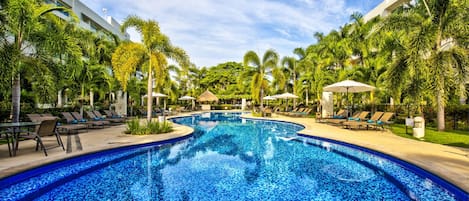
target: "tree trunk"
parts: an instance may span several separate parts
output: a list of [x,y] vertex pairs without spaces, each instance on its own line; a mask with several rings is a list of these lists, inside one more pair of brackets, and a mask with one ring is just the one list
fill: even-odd
[[57,106],[58,108],[62,108],[63,104],[62,94],[63,90],[59,90],[57,96]]
[[306,88],[306,101],[305,105],[308,106],[309,99],[308,92],[308,88]]
[[91,108],[94,108],[94,94],[93,90],[90,90],[89,95],[89,99]]
[[263,102],[264,90],[261,86],[260,95],[260,109],[263,114],[264,109],[263,111]]
[[444,91],[440,89],[440,90],[437,91],[437,119],[438,131],[444,131],[445,129],[445,114],[444,101],[443,99],[444,95]]
[[18,74],[13,77],[12,88],[12,122],[14,123],[19,122],[20,112],[21,93],[20,77],[20,73],[16,73]]
[[152,81],[152,77],[151,60],[151,55],[150,55],[148,75],[147,90],[147,121],[150,122],[151,122],[152,114],[152,98],[153,100],[152,93],[152,86],[153,88]]

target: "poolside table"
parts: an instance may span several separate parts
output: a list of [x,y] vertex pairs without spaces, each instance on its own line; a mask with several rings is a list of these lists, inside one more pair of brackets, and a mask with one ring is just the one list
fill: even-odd
[[[39,125],[41,123],[39,122],[19,122],[15,123],[0,123],[0,130],[5,130],[5,133],[9,151],[10,158],[12,156],[16,156],[16,152],[18,148],[18,146],[19,136],[21,132],[21,128],[27,128]],[[10,138],[11,140],[11,146],[10,143]]]

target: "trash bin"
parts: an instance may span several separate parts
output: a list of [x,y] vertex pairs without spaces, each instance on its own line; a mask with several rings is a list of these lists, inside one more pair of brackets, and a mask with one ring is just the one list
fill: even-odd
[[165,117],[163,116],[158,116],[158,121],[160,122],[164,122],[165,121]]
[[415,117],[414,119],[413,136],[417,138],[421,138],[424,137],[425,133],[425,122],[424,118],[420,117]]

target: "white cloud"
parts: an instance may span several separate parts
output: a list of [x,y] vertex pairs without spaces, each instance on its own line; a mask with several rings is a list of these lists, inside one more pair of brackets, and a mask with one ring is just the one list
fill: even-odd
[[[336,29],[349,21],[349,17],[354,11],[370,9],[354,5],[348,6],[349,2],[342,0],[331,1],[327,0],[298,0],[294,1],[282,0],[239,0],[233,1],[211,0],[173,0],[169,1],[163,0],[143,0],[139,1],[123,0],[103,0],[99,1],[83,0],[84,3],[100,14],[103,7],[107,9],[107,14],[122,22],[128,15],[134,14],[146,19],[152,19],[159,22],[162,32],[169,36],[173,44],[186,50],[192,61],[198,66],[213,66],[223,62],[232,61],[241,61],[245,51],[254,50],[261,55],[269,48],[275,49],[283,56],[290,56],[295,47],[306,47],[315,42],[313,35],[317,32],[329,33],[331,29]],[[139,39],[138,34],[133,30],[128,30],[133,39]],[[368,0],[367,4],[374,2],[380,2],[380,0]]]

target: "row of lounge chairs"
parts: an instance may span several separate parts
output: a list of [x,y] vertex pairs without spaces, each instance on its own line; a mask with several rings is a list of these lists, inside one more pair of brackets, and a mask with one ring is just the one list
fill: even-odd
[[[114,111],[106,110],[105,109],[106,117],[98,111],[87,111],[85,112],[88,118],[84,118],[80,113],[76,112],[62,112],[61,114],[64,119],[63,123],[57,123],[57,130],[63,133],[72,134],[70,133],[75,133],[81,130],[86,130],[87,132],[89,128],[102,128],[107,127],[111,125],[121,124],[126,122],[126,118],[118,115]],[[29,119],[34,122],[40,122],[46,119],[61,119],[58,117],[56,117],[50,114],[27,114]]]
[[[276,111],[276,113],[287,116],[298,117],[305,117],[312,113],[312,108],[300,107],[294,109],[293,110],[288,112],[284,112]],[[275,112],[275,107],[274,110]]]
[[[152,116],[156,117],[159,116],[166,116],[173,115],[173,112],[170,111],[157,108],[152,110]],[[147,110],[145,109],[139,109],[140,114],[144,116],[148,115],[147,114]]]
[[[32,139],[36,141],[36,152],[39,147],[44,151],[45,156],[47,156],[47,149],[53,148],[58,146],[65,150],[64,146],[59,133],[65,133],[69,134],[77,132],[80,130],[84,130],[88,131],[89,128],[103,128],[108,125],[115,124],[120,124],[125,122],[127,120],[123,117],[119,116],[112,111],[105,110],[107,117],[105,117],[98,111],[87,111],[86,113],[90,119],[90,120],[84,118],[77,112],[63,112],[61,113],[65,120],[65,123],[59,123],[59,117],[54,116],[50,114],[27,114],[27,117],[33,122],[39,122],[33,131],[19,131],[24,134],[19,137],[26,139]],[[45,147],[41,137],[55,135],[57,139],[57,145],[53,146]],[[19,146],[17,141],[14,147],[15,150]]]
[[[336,115],[331,118],[317,118],[321,122],[342,126],[350,129],[355,128],[359,129],[366,128],[366,129],[373,128],[377,129],[381,127],[383,130],[385,125],[392,123],[391,120],[395,113],[389,112],[379,112],[381,111],[375,112],[368,120],[367,116],[371,113],[367,111],[362,111],[354,114],[352,117],[346,118],[340,115]],[[339,114],[340,110],[337,114]]]

